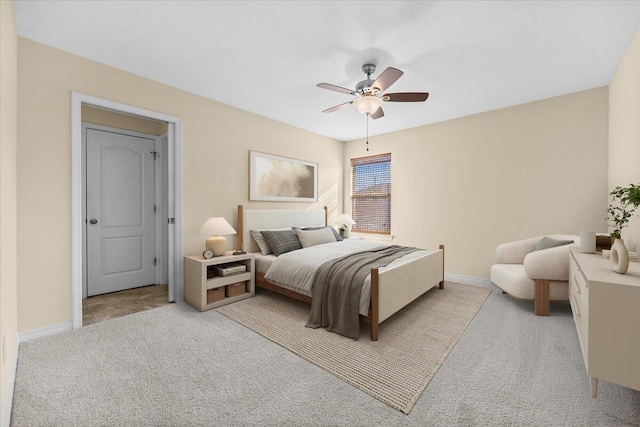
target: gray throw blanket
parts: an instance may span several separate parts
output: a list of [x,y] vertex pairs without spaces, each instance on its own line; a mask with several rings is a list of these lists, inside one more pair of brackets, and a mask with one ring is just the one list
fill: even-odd
[[394,260],[419,249],[410,247],[404,247],[393,245],[370,250],[357,252],[337,259],[326,262],[319,267],[314,278],[312,293],[311,313],[306,326],[313,328],[325,327],[330,331],[338,333],[349,338],[358,339],[360,330],[359,317],[359,308],[362,288],[364,280],[373,268],[384,267]]

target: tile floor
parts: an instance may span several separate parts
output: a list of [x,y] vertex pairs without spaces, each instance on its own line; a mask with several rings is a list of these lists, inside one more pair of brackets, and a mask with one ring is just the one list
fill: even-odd
[[84,326],[106,320],[123,316],[130,314],[155,308],[170,304],[168,300],[168,285],[153,285],[90,297],[83,300],[83,324]]

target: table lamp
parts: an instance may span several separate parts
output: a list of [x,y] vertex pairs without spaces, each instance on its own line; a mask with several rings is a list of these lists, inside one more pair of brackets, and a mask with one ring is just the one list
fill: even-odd
[[352,217],[348,214],[340,214],[334,223],[340,225],[340,233],[342,237],[347,238],[350,236],[350,230],[351,226],[356,224]]
[[197,232],[200,235],[212,236],[206,240],[206,249],[211,250],[214,256],[220,256],[224,255],[226,248],[226,239],[223,235],[229,235],[236,234],[236,232],[223,217],[210,217]]

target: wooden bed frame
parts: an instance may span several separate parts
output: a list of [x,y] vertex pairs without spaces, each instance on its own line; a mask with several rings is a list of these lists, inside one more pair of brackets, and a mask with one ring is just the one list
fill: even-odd
[[[438,285],[440,289],[444,289],[444,245],[439,245],[439,249],[424,256],[399,266],[387,269],[383,273],[377,268],[371,268],[371,291],[369,312],[367,316],[360,315],[360,319],[371,325],[371,332],[370,336],[372,341],[378,341],[379,324],[432,288]],[[256,224],[253,218],[245,229],[245,212],[243,206],[239,204],[237,223],[238,229],[237,250],[243,250],[245,240],[253,249],[246,252],[260,252],[255,242],[252,246],[248,229],[256,229],[277,228],[291,226],[304,226],[321,225],[321,219],[322,211],[302,210],[298,211],[292,210],[247,211],[247,214],[256,213],[255,217],[259,218],[261,214],[269,217],[268,221]],[[266,280],[263,273],[256,272],[255,281],[257,286],[307,303],[311,303],[311,297],[277,285]],[[324,206],[324,225],[327,226],[327,207]],[[291,223],[292,218],[299,218],[297,223]],[[277,217],[282,216],[282,221]]]

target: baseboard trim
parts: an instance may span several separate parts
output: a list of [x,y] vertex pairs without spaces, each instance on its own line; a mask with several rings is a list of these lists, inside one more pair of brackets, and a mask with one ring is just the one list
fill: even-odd
[[73,324],[71,321],[62,323],[48,326],[32,330],[19,333],[19,342],[22,343],[35,339],[64,332],[69,331],[73,329]]
[[10,425],[12,405],[13,401],[14,389],[16,375],[18,355],[19,347],[19,337],[17,334],[13,354],[11,360],[10,374],[8,386],[8,393],[7,398],[2,409],[2,418],[0,421],[0,427],[9,427]]
[[490,279],[472,276],[462,275],[461,274],[445,273],[445,280],[447,281],[467,283],[469,284],[485,286],[492,286]]

